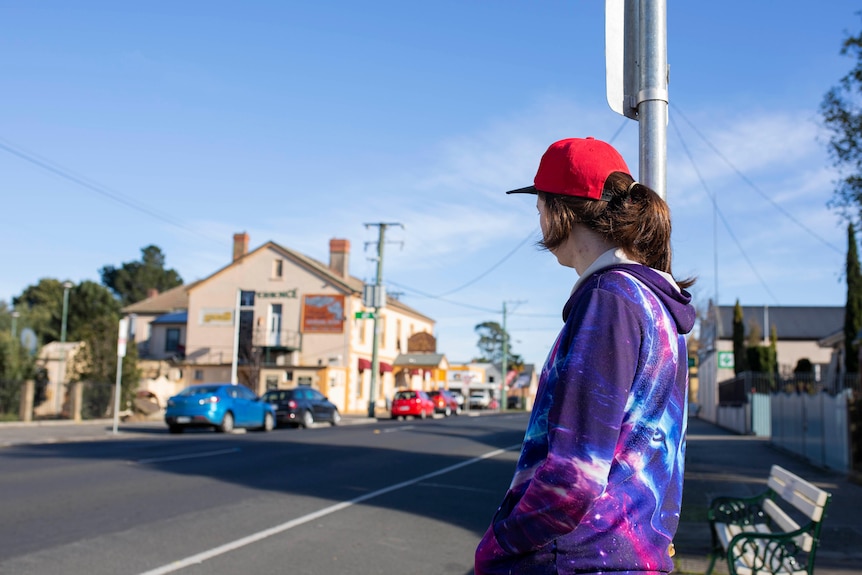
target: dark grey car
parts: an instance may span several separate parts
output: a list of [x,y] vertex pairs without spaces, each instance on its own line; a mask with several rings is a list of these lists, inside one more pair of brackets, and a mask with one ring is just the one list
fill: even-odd
[[341,416],[336,406],[317,390],[309,387],[302,386],[290,389],[282,389],[266,391],[261,400],[274,406],[276,411],[276,423],[290,426],[307,428],[316,422],[328,422],[334,426],[340,422]]

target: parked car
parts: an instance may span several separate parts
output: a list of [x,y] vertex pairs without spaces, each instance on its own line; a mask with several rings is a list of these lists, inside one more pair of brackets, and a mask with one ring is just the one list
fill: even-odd
[[301,386],[296,388],[271,390],[264,393],[262,400],[272,405],[275,409],[277,423],[298,427],[308,428],[316,422],[328,422],[333,426],[338,425],[341,420],[341,416],[336,405],[329,401],[327,397],[314,388]]
[[428,392],[428,396],[432,401],[434,405],[436,413],[441,413],[447,417],[453,414],[457,415],[461,413],[461,407],[455,396],[446,389],[441,389],[439,390],[433,390]]
[[475,390],[470,392],[469,401],[469,407],[472,409],[486,409],[490,407],[493,400],[489,391],[487,390]]
[[181,433],[186,427],[212,427],[221,432],[231,432],[235,427],[259,429],[267,432],[274,428],[276,419],[275,409],[269,404],[260,400],[253,392],[243,385],[235,385],[228,383],[216,383],[194,385],[186,388],[176,395],[168,399],[165,415],[165,421],[171,433]]
[[391,418],[396,419],[400,417],[412,416],[416,418],[424,419],[434,415],[434,404],[429,397],[426,392],[419,390],[402,390],[395,393],[391,405]]

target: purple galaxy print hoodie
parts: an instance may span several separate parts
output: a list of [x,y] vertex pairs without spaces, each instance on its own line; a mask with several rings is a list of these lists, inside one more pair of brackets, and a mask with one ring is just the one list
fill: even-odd
[[638,263],[613,264],[582,278],[563,309],[565,323],[543,367],[536,398],[513,481],[476,552],[475,574],[668,573],[673,566],[668,550],[678,525],[682,493],[687,407],[688,368],[685,335],[692,329],[696,315],[688,293],[669,283],[668,276]]

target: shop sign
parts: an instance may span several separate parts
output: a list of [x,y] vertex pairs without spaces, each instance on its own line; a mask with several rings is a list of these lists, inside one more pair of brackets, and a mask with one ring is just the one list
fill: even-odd
[[229,326],[233,325],[233,310],[229,308],[203,308],[200,312],[200,325],[215,326]]
[[272,292],[256,292],[256,297],[261,298],[271,298],[294,299],[298,299],[298,288],[294,288],[286,291]]

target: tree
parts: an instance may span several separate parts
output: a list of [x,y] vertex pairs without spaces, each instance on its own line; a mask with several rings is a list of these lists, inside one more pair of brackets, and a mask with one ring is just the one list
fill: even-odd
[[736,375],[747,370],[747,359],[745,349],[745,333],[744,318],[742,308],[737,298],[734,309],[733,326],[733,340],[734,370]]
[[480,357],[476,358],[476,361],[487,362],[496,364],[502,362],[504,339],[507,343],[507,363],[509,367],[518,368],[523,366],[523,360],[520,355],[513,353],[511,349],[511,338],[497,322],[484,322],[475,326],[474,330],[480,336],[477,345],[481,353]]
[[[67,313],[67,341],[81,341],[85,344],[71,371],[70,381],[86,382],[84,417],[102,416],[109,403],[116,377],[118,328],[121,311],[119,302],[106,287],[91,281],[85,281],[72,287],[69,293]],[[60,340],[64,289],[59,279],[45,278],[35,285],[28,286],[19,297],[13,298],[16,311],[20,312],[19,326],[29,326],[36,332],[38,340],[43,344]],[[137,368],[136,346],[130,345],[123,363],[123,394],[125,399],[133,394],[140,378]]]
[[[116,381],[116,373],[118,361],[117,350],[118,322],[119,316],[104,315],[93,319],[79,334],[84,344],[73,367],[73,380],[85,383],[82,414],[83,418],[92,418],[103,417],[113,410],[113,392]],[[137,364],[137,346],[128,344],[126,355],[123,359],[121,377],[121,410],[130,404],[133,399],[141,377]]]
[[182,279],[177,271],[173,269],[165,269],[165,257],[159,248],[153,244],[141,249],[142,255],[141,261],[135,261],[123,263],[120,268],[105,266],[100,271],[103,285],[109,288],[120,300],[124,306],[146,299],[149,289],[156,289],[161,292],[183,284]]
[[854,226],[851,222],[848,226],[848,247],[846,263],[846,282],[847,286],[844,325],[843,329],[845,346],[845,367],[846,373],[857,373],[859,369],[859,346],[856,342],[859,332],[862,327],[862,270],[859,259]]
[[843,178],[839,181],[830,204],[842,212],[853,221],[858,221],[862,202],[862,97],[862,33],[856,36],[850,35],[843,41],[840,53],[855,59],[855,65],[846,75],[841,78],[838,85],[830,89],[825,95],[820,108],[825,127],[830,134],[828,150],[835,166],[843,170]]
[[[64,287],[59,280],[51,278],[42,278],[37,285],[27,286],[20,296],[13,298],[14,307],[20,314],[18,330],[25,325],[33,329],[42,345],[61,340]],[[87,328],[89,323],[104,316],[110,316],[116,322],[120,315],[120,305],[107,289],[93,281],[85,281],[70,288],[68,301],[66,341],[78,341],[83,339],[80,333]]]

